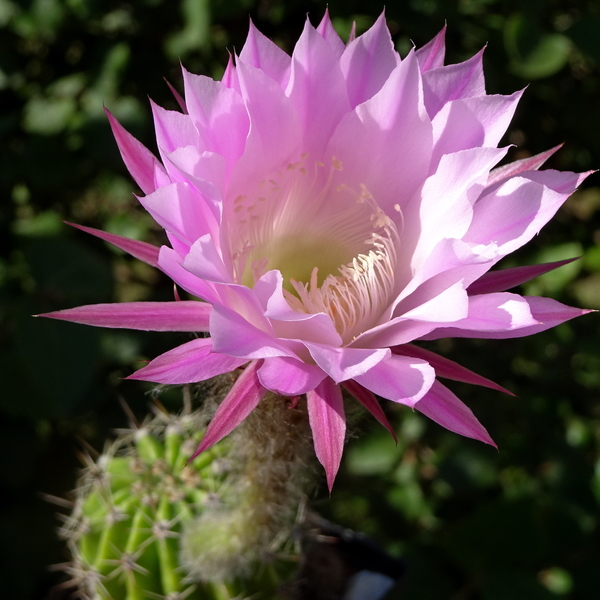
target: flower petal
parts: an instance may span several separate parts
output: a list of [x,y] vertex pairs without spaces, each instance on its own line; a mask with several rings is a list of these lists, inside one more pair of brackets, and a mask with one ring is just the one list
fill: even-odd
[[212,309],[211,304],[195,301],[176,301],[174,302],[136,302],[87,305],[43,314],[42,316],[93,326],[151,331],[208,332],[209,316]]
[[155,358],[148,364],[125,379],[148,381],[165,384],[186,384],[204,381],[214,376],[233,371],[248,361],[211,352],[212,342],[209,338],[198,338],[177,347]]
[[326,376],[322,369],[315,365],[309,364],[292,358],[284,357],[267,358],[258,372],[258,376],[261,383],[264,387],[276,393],[288,396],[294,396],[303,394],[317,387]]
[[393,429],[381,407],[374,394],[353,380],[349,380],[342,383],[342,387],[345,389],[367,409],[390,433],[397,445],[398,440],[394,430]]
[[523,284],[543,274],[551,271],[579,259],[579,257],[574,257],[569,259],[543,264],[502,269],[485,273],[482,277],[469,286],[467,290],[469,295],[475,295],[505,291]]
[[354,107],[373,97],[380,90],[400,61],[400,57],[394,49],[389,30],[386,25],[385,15],[383,12],[372,27],[366,32],[348,44],[341,58],[340,64],[345,77],[351,106]]
[[457,363],[421,347],[407,344],[407,345],[398,346],[392,349],[393,353],[405,356],[411,356],[425,360],[435,369],[436,376],[462,382],[485,387],[499,391],[514,396],[514,394],[505,388],[494,382],[468,369]]
[[253,411],[265,395],[266,391],[258,380],[257,372],[263,361],[251,362],[239,377],[229,392],[219,406],[200,443],[193,455],[189,459],[188,464],[202,452],[218,442],[230,433]]
[[69,225],[99,238],[107,242],[140,260],[154,267],[158,267],[159,248],[145,242],[132,239],[93,228],[83,226],[65,221],[65,223]]
[[343,405],[343,400],[340,388],[330,378],[326,378],[313,390],[307,392],[307,402],[310,426],[312,430],[316,456],[325,469],[328,486],[330,493],[342,458],[346,427],[346,422]]
[[324,345],[307,342],[304,342],[315,362],[337,383],[350,379],[353,379],[371,369],[380,362],[390,356],[391,352],[388,348],[371,349],[357,348],[334,348]]
[[418,402],[429,389],[435,380],[435,371],[426,361],[408,356],[391,355],[362,375],[354,377],[355,381],[372,392],[386,399],[412,407]]
[[123,160],[130,173],[143,192],[147,194],[155,191],[158,186],[166,184],[166,175],[163,167],[157,159],[147,148],[124,129],[113,115],[106,108],[104,109]]
[[435,381],[428,393],[415,405],[416,409],[440,425],[451,431],[470,438],[478,440],[491,445],[497,447],[485,428],[481,424],[469,408],[463,403],[446,387]]
[[339,36],[333,27],[329,14],[328,7],[326,7],[324,15],[320,23],[317,28],[317,30],[331,47],[335,55],[339,58],[343,53],[346,47],[344,43]]
[[416,55],[419,61],[419,66],[422,73],[444,66],[445,54],[445,36],[447,28],[445,24],[441,31],[429,42],[416,51]]
[[490,176],[488,180],[488,185],[494,184],[524,172],[538,169],[553,155],[562,147],[562,143],[550,149],[530,157],[518,160],[496,168],[490,172]]

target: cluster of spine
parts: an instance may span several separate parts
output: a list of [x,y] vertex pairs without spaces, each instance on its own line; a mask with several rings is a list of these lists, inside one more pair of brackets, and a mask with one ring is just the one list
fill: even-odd
[[66,519],[61,531],[70,548],[73,561],[61,566],[69,575],[79,597],[85,600],[237,600],[244,598],[274,598],[280,585],[297,568],[298,552],[291,534],[303,505],[309,479],[312,442],[305,404],[290,405],[290,399],[269,394],[238,429],[225,440],[187,464],[201,438],[211,411],[206,409],[192,413],[188,410],[178,416],[158,412],[156,417],[143,426],[122,432],[97,460],[86,457],[86,467],[76,490],[73,511]]
[[177,416],[160,414],[144,426],[121,434],[96,461],[89,460],[77,489],[73,512],[66,520],[61,532],[71,549],[72,561],[62,567],[68,572],[80,598],[94,600],[226,600],[236,597],[237,591],[232,584],[223,582],[199,583],[190,578],[179,565],[180,538],[182,530],[201,515],[208,505],[219,503],[219,495],[226,478],[222,448],[217,447],[206,452],[186,466],[202,434],[205,418],[201,413]]

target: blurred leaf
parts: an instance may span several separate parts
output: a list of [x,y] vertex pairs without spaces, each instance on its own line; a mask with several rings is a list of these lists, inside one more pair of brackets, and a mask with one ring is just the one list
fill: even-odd
[[508,53],[512,60],[511,68],[514,72],[525,79],[536,79],[548,77],[561,70],[566,64],[570,53],[571,45],[570,39],[561,34],[541,32],[533,19],[522,13],[515,13],[508,20],[504,30],[505,38],[505,45]]
[[47,135],[54,135],[61,132],[66,128],[76,112],[76,103],[72,98],[64,97],[52,97],[46,98],[37,96],[30,99],[25,106],[23,124],[25,131],[36,134]]

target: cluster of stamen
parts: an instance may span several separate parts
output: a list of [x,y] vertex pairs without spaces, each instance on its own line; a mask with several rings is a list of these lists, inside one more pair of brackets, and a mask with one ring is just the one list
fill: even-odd
[[235,280],[250,287],[270,269],[279,269],[284,277],[284,296],[294,310],[311,314],[323,312],[331,317],[337,330],[346,343],[373,325],[389,304],[393,293],[398,241],[396,225],[381,209],[365,185],[355,190],[345,184],[333,185],[334,172],[343,170],[342,162],[333,156],[329,169],[319,160],[308,166],[304,154],[299,162],[290,163],[273,178],[260,182],[255,196],[239,196],[234,200],[230,224],[231,253]]

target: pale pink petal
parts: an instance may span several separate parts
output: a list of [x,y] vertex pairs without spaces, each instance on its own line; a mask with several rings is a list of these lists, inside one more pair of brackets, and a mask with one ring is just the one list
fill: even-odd
[[219,300],[219,296],[214,286],[211,282],[206,282],[193,275],[182,266],[183,259],[178,253],[166,246],[160,248],[158,264],[160,269],[180,287],[191,294],[211,303],[215,302]]
[[[489,169],[503,157],[507,150],[492,148],[473,148],[442,156],[436,173],[427,179],[423,187],[419,204],[406,210],[405,219],[410,218],[421,224],[421,231],[406,229],[404,244],[412,245],[411,239],[415,236],[419,236],[412,258],[412,267],[415,271],[427,260],[436,245],[444,238],[462,238],[472,224],[473,214],[473,207],[485,183]],[[467,238],[466,241],[484,245],[483,241],[478,238],[473,240]],[[485,243],[489,244],[493,238],[486,238]],[[419,216],[412,214],[418,208]],[[440,198],[445,199],[442,204]]]
[[218,223],[213,208],[191,185],[184,183],[174,183],[167,186],[163,186],[151,194],[139,199],[141,203],[152,216],[166,231],[175,235],[183,242],[190,246],[200,237],[208,233],[218,232]]
[[161,331],[204,332],[208,331],[209,317],[212,308],[210,304],[196,301],[177,301],[173,302],[140,302],[118,303],[87,305],[38,315],[61,320],[101,327],[120,328],[151,331]]
[[284,89],[289,81],[290,73],[291,60],[290,56],[260,32],[254,25],[252,21],[250,21],[248,36],[240,54],[240,59],[246,63],[256,68],[261,70],[278,83],[280,87]]
[[157,267],[158,265],[159,248],[148,243],[128,238],[100,230],[64,221],[69,225],[99,238],[107,242],[140,260],[152,266]]
[[191,119],[188,115],[175,111],[167,110],[157,105],[151,101],[151,107],[154,121],[157,144],[161,152],[165,153],[169,153],[180,147],[193,146],[199,153],[208,148],[207,142],[201,137],[199,130],[194,125]]
[[249,122],[248,115],[241,96],[237,91],[228,87],[221,82],[217,82],[208,77],[198,75],[194,75],[183,69],[183,73],[186,102],[190,117],[200,131],[204,132],[207,145],[206,149],[219,153],[226,159],[229,173],[234,164],[244,152],[249,128]]
[[105,108],[105,112],[107,116],[114,136],[123,160],[127,168],[136,182],[144,193],[152,193],[157,187],[157,174],[164,173],[164,168],[156,158],[147,148],[124,129],[113,115]]
[[231,270],[226,267],[220,254],[215,245],[214,241],[208,233],[198,238],[191,247],[189,252],[182,263],[184,268],[201,279],[204,280],[217,283],[229,283],[232,279],[232,275]]
[[373,349],[357,348],[334,348],[319,344],[304,342],[315,362],[337,383],[355,378],[360,375],[371,369],[376,365],[391,355],[390,349],[386,348]]
[[445,24],[442,29],[432,40],[416,51],[416,55],[419,62],[419,66],[422,73],[434,69],[444,66],[445,54],[445,36],[447,28]]
[[334,29],[330,19],[328,7],[326,7],[324,15],[316,31],[320,33],[325,40],[330,46],[334,53],[338,58],[342,55],[346,47],[344,43]]
[[397,219],[401,229],[402,215],[397,209],[421,187],[429,171],[432,143],[431,124],[423,106],[420,75],[416,58],[412,52],[394,70],[378,93],[344,117],[331,139],[327,154],[338,157],[342,164],[342,170],[335,173],[336,181],[359,191],[363,184],[389,218]]
[[286,92],[299,117],[302,130],[303,150],[320,157],[332,133],[342,118],[350,109],[346,88],[339,61],[330,46],[319,33],[315,30],[307,19],[303,32],[295,47],[293,54],[290,79]]
[[342,457],[345,438],[346,424],[341,390],[330,378],[326,378],[313,390],[307,392],[307,402],[310,426],[312,430],[316,456],[325,469],[328,487],[331,491]]
[[394,354],[380,362],[364,374],[353,378],[361,386],[386,399],[412,407],[416,404],[431,387],[435,379],[435,371],[426,361],[408,356],[400,356]]
[[513,176],[518,175],[526,171],[537,170],[553,155],[562,147],[562,143],[548,150],[533,156],[515,161],[499,167],[491,171],[488,181],[488,185],[492,185]]
[[415,408],[440,425],[453,432],[497,447],[485,428],[481,424],[469,408],[463,403],[446,387],[436,381],[426,395],[416,404]]
[[398,441],[396,434],[388,420],[379,403],[374,394],[353,380],[347,380],[340,385],[345,389],[369,411],[390,433],[397,445]]
[[[457,323],[455,327],[442,327],[422,337],[422,339],[429,340],[451,337],[494,339],[501,339],[521,337],[547,330],[573,318],[587,314],[593,311],[569,307],[549,298],[537,297],[519,297],[514,294],[500,293],[471,297],[481,299],[473,313],[474,318]],[[520,302],[510,302],[500,307],[493,308],[494,299],[486,302],[486,297],[499,297],[503,295],[520,298]],[[486,314],[485,307],[486,303],[490,305],[490,310]],[[527,304],[529,315],[524,307],[523,302]]]
[[266,332],[251,324],[237,312],[216,303],[211,314],[210,325],[214,351],[221,353],[248,359],[269,358],[282,356],[295,357],[294,352],[280,340],[275,337],[272,332]]
[[496,147],[509,126],[523,92],[517,92],[509,96],[494,95],[457,100],[447,103],[432,121],[434,142],[435,145],[432,160],[433,165],[437,164],[441,156],[469,148],[484,147]]
[[398,346],[392,349],[393,353],[405,356],[411,356],[425,360],[435,369],[436,376],[462,382],[485,387],[499,391],[514,396],[514,394],[505,388],[494,382],[462,366],[457,363],[421,347],[407,344],[408,345]]
[[303,394],[317,387],[326,376],[322,369],[314,365],[291,358],[283,357],[276,357],[265,360],[263,365],[258,372],[258,376],[261,383],[264,387],[276,393],[288,396],[294,396]]
[[487,272],[480,278],[469,286],[467,290],[469,295],[475,295],[498,292],[502,292],[518,286],[546,273],[577,260],[578,257],[558,261],[536,265],[516,267]]
[[462,63],[444,66],[429,70],[423,74],[423,81],[425,104],[429,115],[432,119],[445,104],[457,99],[479,97],[485,96],[485,85],[482,62],[483,50]]
[[230,433],[255,409],[266,394],[266,390],[259,382],[257,372],[263,361],[251,362],[239,377],[229,392],[219,406],[198,447],[189,460],[188,463],[201,453],[218,442]]
[[537,234],[556,212],[567,198],[567,194],[555,191],[541,184],[523,176],[516,176],[501,184],[495,191],[484,196],[475,204],[472,222],[463,240],[475,244],[486,244],[492,241],[497,245],[501,255],[505,255],[519,248]]
[[373,26],[366,32],[348,44],[341,58],[340,64],[346,80],[350,105],[354,107],[373,97],[382,87],[399,62],[399,57],[394,48],[389,31],[386,25],[384,13],[382,13]]
[[204,381],[214,376],[233,371],[248,361],[244,359],[237,358],[211,352],[212,341],[208,338],[198,338],[179,346],[155,358],[148,364],[125,379],[148,381],[156,383],[178,385]]
[[[434,277],[422,285],[412,294],[402,302],[398,304],[394,312],[394,316],[401,316],[405,319],[443,323],[448,322],[454,322],[467,316],[469,309],[469,300],[462,281],[451,283],[455,278],[446,276],[446,272]],[[451,285],[447,286],[446,282],[449,278]]]

